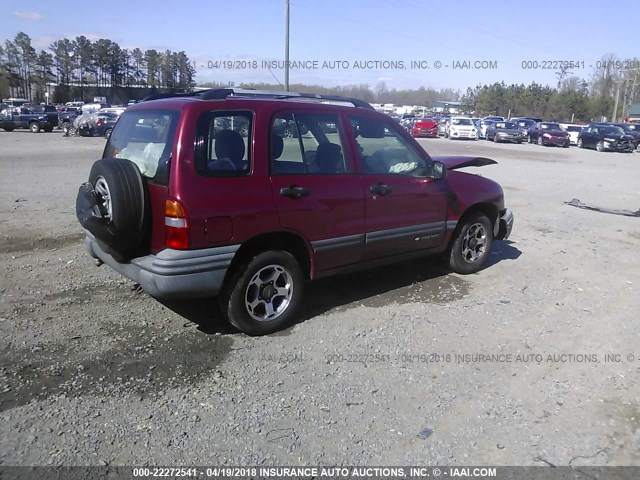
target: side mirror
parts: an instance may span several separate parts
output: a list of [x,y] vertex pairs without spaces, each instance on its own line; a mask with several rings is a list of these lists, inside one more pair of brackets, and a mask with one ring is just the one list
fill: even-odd
[[446,167],[443,162],[438,161],[434,161],[431,166],[432,173],[432,177],[435,179],[442,179],[446,177],[447,171]]

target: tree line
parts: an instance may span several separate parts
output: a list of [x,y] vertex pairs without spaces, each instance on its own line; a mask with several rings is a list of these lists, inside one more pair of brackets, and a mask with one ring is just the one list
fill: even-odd
[[0,97],[15,97],[31,99],[35,102],[45,101],[45,93],[49,91],[47,84],[54,83],[64,88],[51,89],[52,101],[57,102],[68,101],[71,94],[78,92],[82,98],[83,87],[143,87],[183,91],[190,90],[195,84],[195,68],[184,51],[176,52],[168,50],[161,52],[154,49],[141,50],[140,48],[126,49],[109,39],[100,39],[92,41],[82,35],[71,39],[64,38],[51,43],[48,49],[38,51],[33,47],[31,38],[25,32],[19,32],[13,40],[5,40],[4,45],[0,44]]

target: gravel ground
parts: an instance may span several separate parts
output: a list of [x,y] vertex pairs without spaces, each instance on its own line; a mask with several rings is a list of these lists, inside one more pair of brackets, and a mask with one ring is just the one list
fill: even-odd
[[[640,202],[640,154],[620,154],[527,145],[495,145],[480,141],[420,140],[431,154],[475,154],[497,159],[499,165],[468,170],[499,180],[517,220],[510,241],[496,243],[488,268],[470,277],[447,273],[435,261],[416,262],[320,281],[309,287],[301,322],[278,334],[255,339],[233,332],[221,322],[213,301],[166,305],[134,291],[133,284],[105,266],[98,268],[84,250],[74,210],[76,190],[103,149],[104,140],[18,132],[0,132],[0,334],[5,340],[0,351],[0,465],[134,465],[138,464],[257,465],[409,465],[416,464],[485,465],[640,465],[640,347],[639,343],[640,219],[577,209],[562,203],[573,198],[611,208],[637,210]],[[426,440],[416,435],[424,426],[434,430]],[[606,354],[619,355],[616,361],[605,361]]]

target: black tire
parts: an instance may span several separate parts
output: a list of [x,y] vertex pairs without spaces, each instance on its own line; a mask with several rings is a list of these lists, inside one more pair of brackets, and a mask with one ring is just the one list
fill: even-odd
[[[301,303],[304,289],[304,275],[299,264],[293,256],[287,251],[267,251],[256,255],[243,264],[228,281],[220,300],[222,311],[232,325],[248,335],[264,335],[278,331],[286,327],[293,321]],[[283,283],[288,282],[290,286],[290,297],[286,298],[271,291],[268,283],[264,283],[258,288],[257,283],[268,279],[258,277],[261,271],[264,275],[275,274],[275,285],[284,288]],[[254,317],[268,316],[266,308],[267,303],[275,307],[274,318],[261,320]],[[254,305],[252,312],[248,305],[247,296],[261,301]],[[260,295],[269,295],[269,301],[264,300]],[[280,308],[284,308],[280,313],[276,311]]]
[[4,130],[7,132],[11,132],[15,129],[14,128],[8,127],[4,127]]
[[582,138],[579,138],[577,142],[577,147],[580,148],[584,148],[583,142]]
[[29,124],[29,128],[32,133],[39,133],[40,131],[40,126],[38,122],[31,122],[33,123]]
[[544,142],[542,136],[538,136],[537,143],[540,146],[544,146]]
[[563,146],[563,148],[568,148],[570,147],[570,143],[568,140]]
[[82,188],[78,196],[76,203],[77,214],[81,224],[91,232],[99,242],[101,247],[121,261],[130,258],[138,252],[143,242],[148,240],[150,229],[150,213],[149,213],[147,188],[138,168],[134,163],[123,159],[103,159],[95,162],[90,171],[89,182],[97,192],[103,191],[106,186],[110,199],[110,212],[108,203],[101,201],[102,210],[107,214],[102,217],[81,218],[80,211],[84,205],[81,198]]
[[104,136],[107,139],[109,139],[111,135],[112,131],[112,129],[110,128],[106,130]]
[[498,137],[498,135],[494,135],[493,140],[494,143],[500,143]]
[[605,151],[604,150],[604,145],[603,141],[599,141],[596,145],[596,151],[601,152]]
[[47,133],[51,133],[53,131],[53,127],[47,127],[43,129],[45,130],[44,131]]
[[523,144],[522,143],[522,140],[518,140],[517,143],[519,145]]
[[[454,272],[462,274],[469,274],[478,272],[483,266],[490,254],[493,238],[493,230],[491,222],[487,216],[480,212],[476,212],[467,217],[455,232],[449,252],[449,266]],[[484,247],[480,253],[477,244],[470,245],[469,239],[480,238],[475,235],[481,235],[484,240]],[[479,255],[474,259],[474,253]]]

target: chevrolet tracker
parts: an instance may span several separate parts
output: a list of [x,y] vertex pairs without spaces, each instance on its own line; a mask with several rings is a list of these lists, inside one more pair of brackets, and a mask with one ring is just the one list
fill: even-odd
[[154,298],[218,297],[227,321],[250,336],[278,331],[294,321],[307,281],[349,271],[436,253],[444,256],[453,271],[464,274],[479,272],[490,254],[493,241],[509,238],[514,216],[504,205],[503,190],[495,181],[454,169],[497,163],[480,157],[430,157],[401,125],[362,101],[340,97],[296,93],[221,89],[187,94],[157,95],[129,107],[116,124],[108,140],[102,158],[93,164],[87,182],[80,187],[76,203],[77,217],[86,231],[85,245],[91,255],[137,283]]

